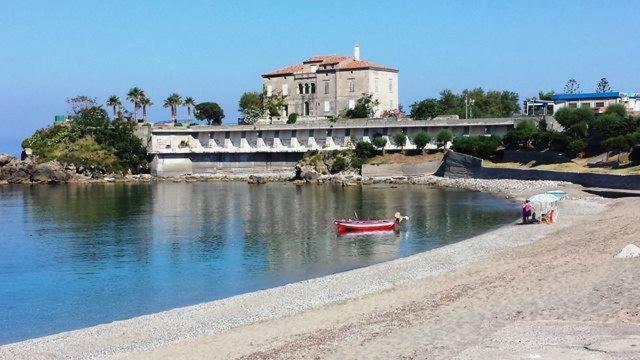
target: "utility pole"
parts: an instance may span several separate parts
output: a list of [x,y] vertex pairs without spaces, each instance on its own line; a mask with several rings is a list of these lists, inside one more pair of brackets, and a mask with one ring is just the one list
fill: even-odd
[[468,96],[469,95],[465,95],[465,119],[468,119],[470,115],[472,118],[473,116],[473,111],[472,107],[474,104],[475,100],[473,99],[470,100]]

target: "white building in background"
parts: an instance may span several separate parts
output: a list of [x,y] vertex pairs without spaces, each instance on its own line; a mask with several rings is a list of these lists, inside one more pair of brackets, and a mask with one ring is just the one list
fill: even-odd
[[623,104],[628,113],[635,114],[640,113],[640,93],[629,93],[613,91],[615,92],[591,93],[565,94],[557,94],[552,96],[552,99],[555,105],[555,111],[563,107],[574,108],[585,108],[592,109],[598,113],[603,113],[607,106],[614,104]]
[[358,98],[364,93],[371,94],[374,100],[378,100],[379,104],[375,109],[374,116],[379,116],[386,110],[398,110],[398,70],[361,59],[360,54],[360,47],[356,43],[353,56],[329,55],[312,56],[301,63],[288,66],[266,73],[262,75],[264,87],[269,95],[277,92],[287,96],[287,103],[283,111],[285,116],[294,112],[301,116],[316,117],[336,116],[342,111],[354,107]]
[[628,93],[613,91],[615,92],[592,93],[576,93],[572,94],[566,93],[553,95],[551,100],[539,100],[537,99],[524,101],[524,111],[525,115],[532,116],[553,115],[558,110],[565,107],[572,108],[586,108],[594,110],[597,113],[603,113],[607,106],[614,104],[623,104],[628,113],[635,115],[640,114],[640,93]]

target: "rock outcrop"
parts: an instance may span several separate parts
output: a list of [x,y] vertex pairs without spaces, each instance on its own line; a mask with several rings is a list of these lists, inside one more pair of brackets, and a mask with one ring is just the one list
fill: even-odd
[[50,161],[42,164],[38,164],[34,167],[33,172],[31,176],[31,181],[35,183],[47,183],[51,184],[62,183],[69,181],[72,177],[70,173],[66,171],[63,165],[56,161]]
[[13,156],[8,154],[2,153],[4,154],[0,154],[0,167],[2,167],[11,162],[11,161],[18,160]]
[[31,160],[27,160],[21,161],[14,158],[14,159],[5,164],[0,170],[0,180],[5,181],[11,184],[23,184],[31,182],[31,176],[33,172],[35,167],[35,163]]

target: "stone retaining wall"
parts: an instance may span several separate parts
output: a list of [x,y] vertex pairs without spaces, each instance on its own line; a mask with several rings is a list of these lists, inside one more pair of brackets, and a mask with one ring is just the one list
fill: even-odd
[[156,154],[151,164],[151,174],[155,176],[166,177],[178,176],[188,174],[246,174],[275,173],[282,172],[293,173],[296,165],[303,155],[302,153],[265,153],[243,154]]
[[640,190],[640,175],[622,175],[567,172],[527,169],[491,168],[482,167],[482,159],[459,153],[449,150],[435,175],[452,178],[506,179],[523,180],[540,180],[563,181],[574,183],[587,187],[596,187],[622,189]]
[[370,165],[366,164],[362,166],[362,170],[361,172],[363,177],[386,177],[399,176],[414,177],[418,176],[431,175],[438,169],[440,162],[422,162],[424,163],[410,164],[392,164]]

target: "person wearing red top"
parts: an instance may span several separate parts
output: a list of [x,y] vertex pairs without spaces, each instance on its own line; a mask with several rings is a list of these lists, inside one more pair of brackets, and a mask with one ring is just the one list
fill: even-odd
[[529,219],[531,216],[534,208],[530,201],[527,199],[522,205],[522,223],[524,224],[528,223]]

